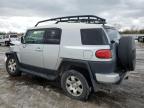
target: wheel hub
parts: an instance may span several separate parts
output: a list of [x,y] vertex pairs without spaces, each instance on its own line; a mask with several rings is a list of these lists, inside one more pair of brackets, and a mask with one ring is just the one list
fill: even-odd
[[67,78],[66,81],[66,88],[69,93],[74,96],[80,96],[82,94],[83,90],[83,86],[80,80],[78,80],[80,79],[75,76],[71,76]]
[[16,61],[14,59],[10,59],[8,63],[8,68],[11,73],[14,73],[16,69]]

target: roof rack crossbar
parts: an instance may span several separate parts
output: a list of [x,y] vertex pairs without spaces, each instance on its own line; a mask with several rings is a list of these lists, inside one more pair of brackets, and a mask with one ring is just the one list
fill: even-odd
[[98,24],[104,24],[102,25],[106,24],[106,20],[97,16],[93,15],[80,15],[78,16],[71,16],[61,17],[55,18],[44,20],[37,22],[37,25],[36,23],[35,27],[39,25],[41,23],[51,21],[56,21],[56,23],[63,22],[70,22],[79,23],[83,23]]

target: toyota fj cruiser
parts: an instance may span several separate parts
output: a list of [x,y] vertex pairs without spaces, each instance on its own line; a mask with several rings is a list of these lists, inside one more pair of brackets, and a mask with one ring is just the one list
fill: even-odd
[[[32,28],[28,29],[25,35],[21,39],[21,44],[17,45],[11,47],[9,52],[6,52],[6,69],[10,76],[20,76],[22,72],[24,72],[45,78],[49,80],[53,80],[60,79],[62,89],[63,89],[67,96],[75,99],[82,100],[87,99],[91,91],[98,91],[98,86],[103,85],[112,85],[120,84],[125,77],[128,71],[133,71],[135,68],[136,52],[134,39],[131,37],[121,37],[117,30],[113,27],[106,25],[106,20],[102,18],[92,15],[82,15],[80,16],[73,16],[54,18],[46,20],[40,21]],[[48,21],[54,21],[57,23],[50,25],[42,26],[38,26],[38,24]]]

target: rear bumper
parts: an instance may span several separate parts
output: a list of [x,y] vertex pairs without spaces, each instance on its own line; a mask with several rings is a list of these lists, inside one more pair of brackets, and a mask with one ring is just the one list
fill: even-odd
[[121,79],[119,74],[117,73],[101,74],[103,73],[96,73],[95,76],[98,82],[103,83],[116,83],[120,81]]
[[94,62],[89,62],[89,64],[91,69],[92,75],[93,73],[94,79],[97,81],[95,82],[102,83],[106,83],[115,84],[119,84],[124,78],[127,72],[125,70],[119,69],[118,70],[117,65],[115,61],[113,60],[114,61],[110,61]]

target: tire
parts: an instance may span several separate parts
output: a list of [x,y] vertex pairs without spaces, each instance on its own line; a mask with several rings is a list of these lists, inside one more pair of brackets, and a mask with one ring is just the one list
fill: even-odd
[[9,41],[6,41],[5,44],[5,46],[9,46],[10,42],[9,44]]
[[7,44],[7,42],[5,42],[4,45],[5,47]]
[[138,42],[140,42],[140,37],[138,37]]
[[135,41],[132,37],[128,36],[129,37],[122,37],[119,42],[118,49],[118,56],[121,66],[128,71],[133,71],[135,69],[136,59],[136,50]]
[[16,58],[12,56],[10,56],[7,58],[6,65],[6,69],[9,75],[15,77],[16,76],[20,76],[21,74],[21,73],[18,69],[18,62]]
[[[82,74],[77,71],[73,70],[69,70],[67,71],[62,74],[61,81],[61,86],[67,96],[71,98],[84,101],[87,100],[90,93],[90,88],[86,79]],[[75,94],[74,92],[75,90]]]

